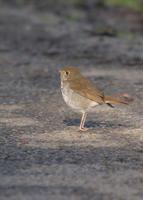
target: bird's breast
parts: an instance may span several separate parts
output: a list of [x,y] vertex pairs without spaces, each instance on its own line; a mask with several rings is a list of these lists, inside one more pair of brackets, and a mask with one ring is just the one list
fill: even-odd
[[80,95],[75,91],[70,88],[68,83],[64,84],[65,83],[61,83],[61,87],[62,95],[64,99],[64,100],[67,104],[68,105],[73,109],[78,112],[83,112],[88,111],[93,107],[94,107],[99,104],[95,102],[90,100],[91,99],[87,99],[87,98]]

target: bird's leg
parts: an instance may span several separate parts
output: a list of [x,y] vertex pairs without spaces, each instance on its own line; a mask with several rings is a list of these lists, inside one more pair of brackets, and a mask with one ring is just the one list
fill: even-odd
[[79,130],[83,131],[87,131],[88,129],[84,127],[85,122],[87,114],[88,113],[83,113],[82,116],[80,124]]

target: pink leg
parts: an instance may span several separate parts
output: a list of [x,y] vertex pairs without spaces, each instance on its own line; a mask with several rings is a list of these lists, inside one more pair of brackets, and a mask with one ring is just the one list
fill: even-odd
[[87,131],[88,129],[84,127],[85,122],[87,114],[88,113],[83,113],[82,116],[80,125],[79,130],[83,131]]

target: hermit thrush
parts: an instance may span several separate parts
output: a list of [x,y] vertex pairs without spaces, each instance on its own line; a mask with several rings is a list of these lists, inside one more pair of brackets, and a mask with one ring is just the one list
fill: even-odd
[[107,104],[108,106],[113,107],[112,103],[113,104],[127,104],[129,103],[124,100],[122,100],[122,99],[104,95],[104,93],[95,87],[92,82],[84,77],[80,72],[78,68],[74,67],[66,67],[61,70],[60,71],[61,83],[61,87],[62,95],[66,103],[74,110],[80,113],[82,113],[82,116],[80,125],[79,129],[82,131],[86,131],[87,130],[84,126],[87,114],[94,107],[98,105]]

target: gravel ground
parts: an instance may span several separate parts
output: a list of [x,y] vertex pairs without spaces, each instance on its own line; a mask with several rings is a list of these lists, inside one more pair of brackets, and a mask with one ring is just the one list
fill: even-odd
[[[143,31],[142,27],[143,15],[126,9],[108,8],[101,8],[91,15],[85,11],[79,12],[75,11],[75,15],[64,16],[51,11],[39,11],[30,7],[20,8],[1,6],[0,11],[0,200],[23,200],[68,200],[85,200],[89,199],[96,200],[143,200],[143,194],[143,81]],[[134,97],[134,102],[127,106],[119,106],[113,109],[106,106],[98,106],[94,113],[89,114],[86,125],[90,128],[86,133],[82,133],[77,130],[81,116],[73,112],[65,105],[60,92],[59,69],[66,65],[73,65],[79,67],[83,73],[108,94],[119,93],[127,93]]]

